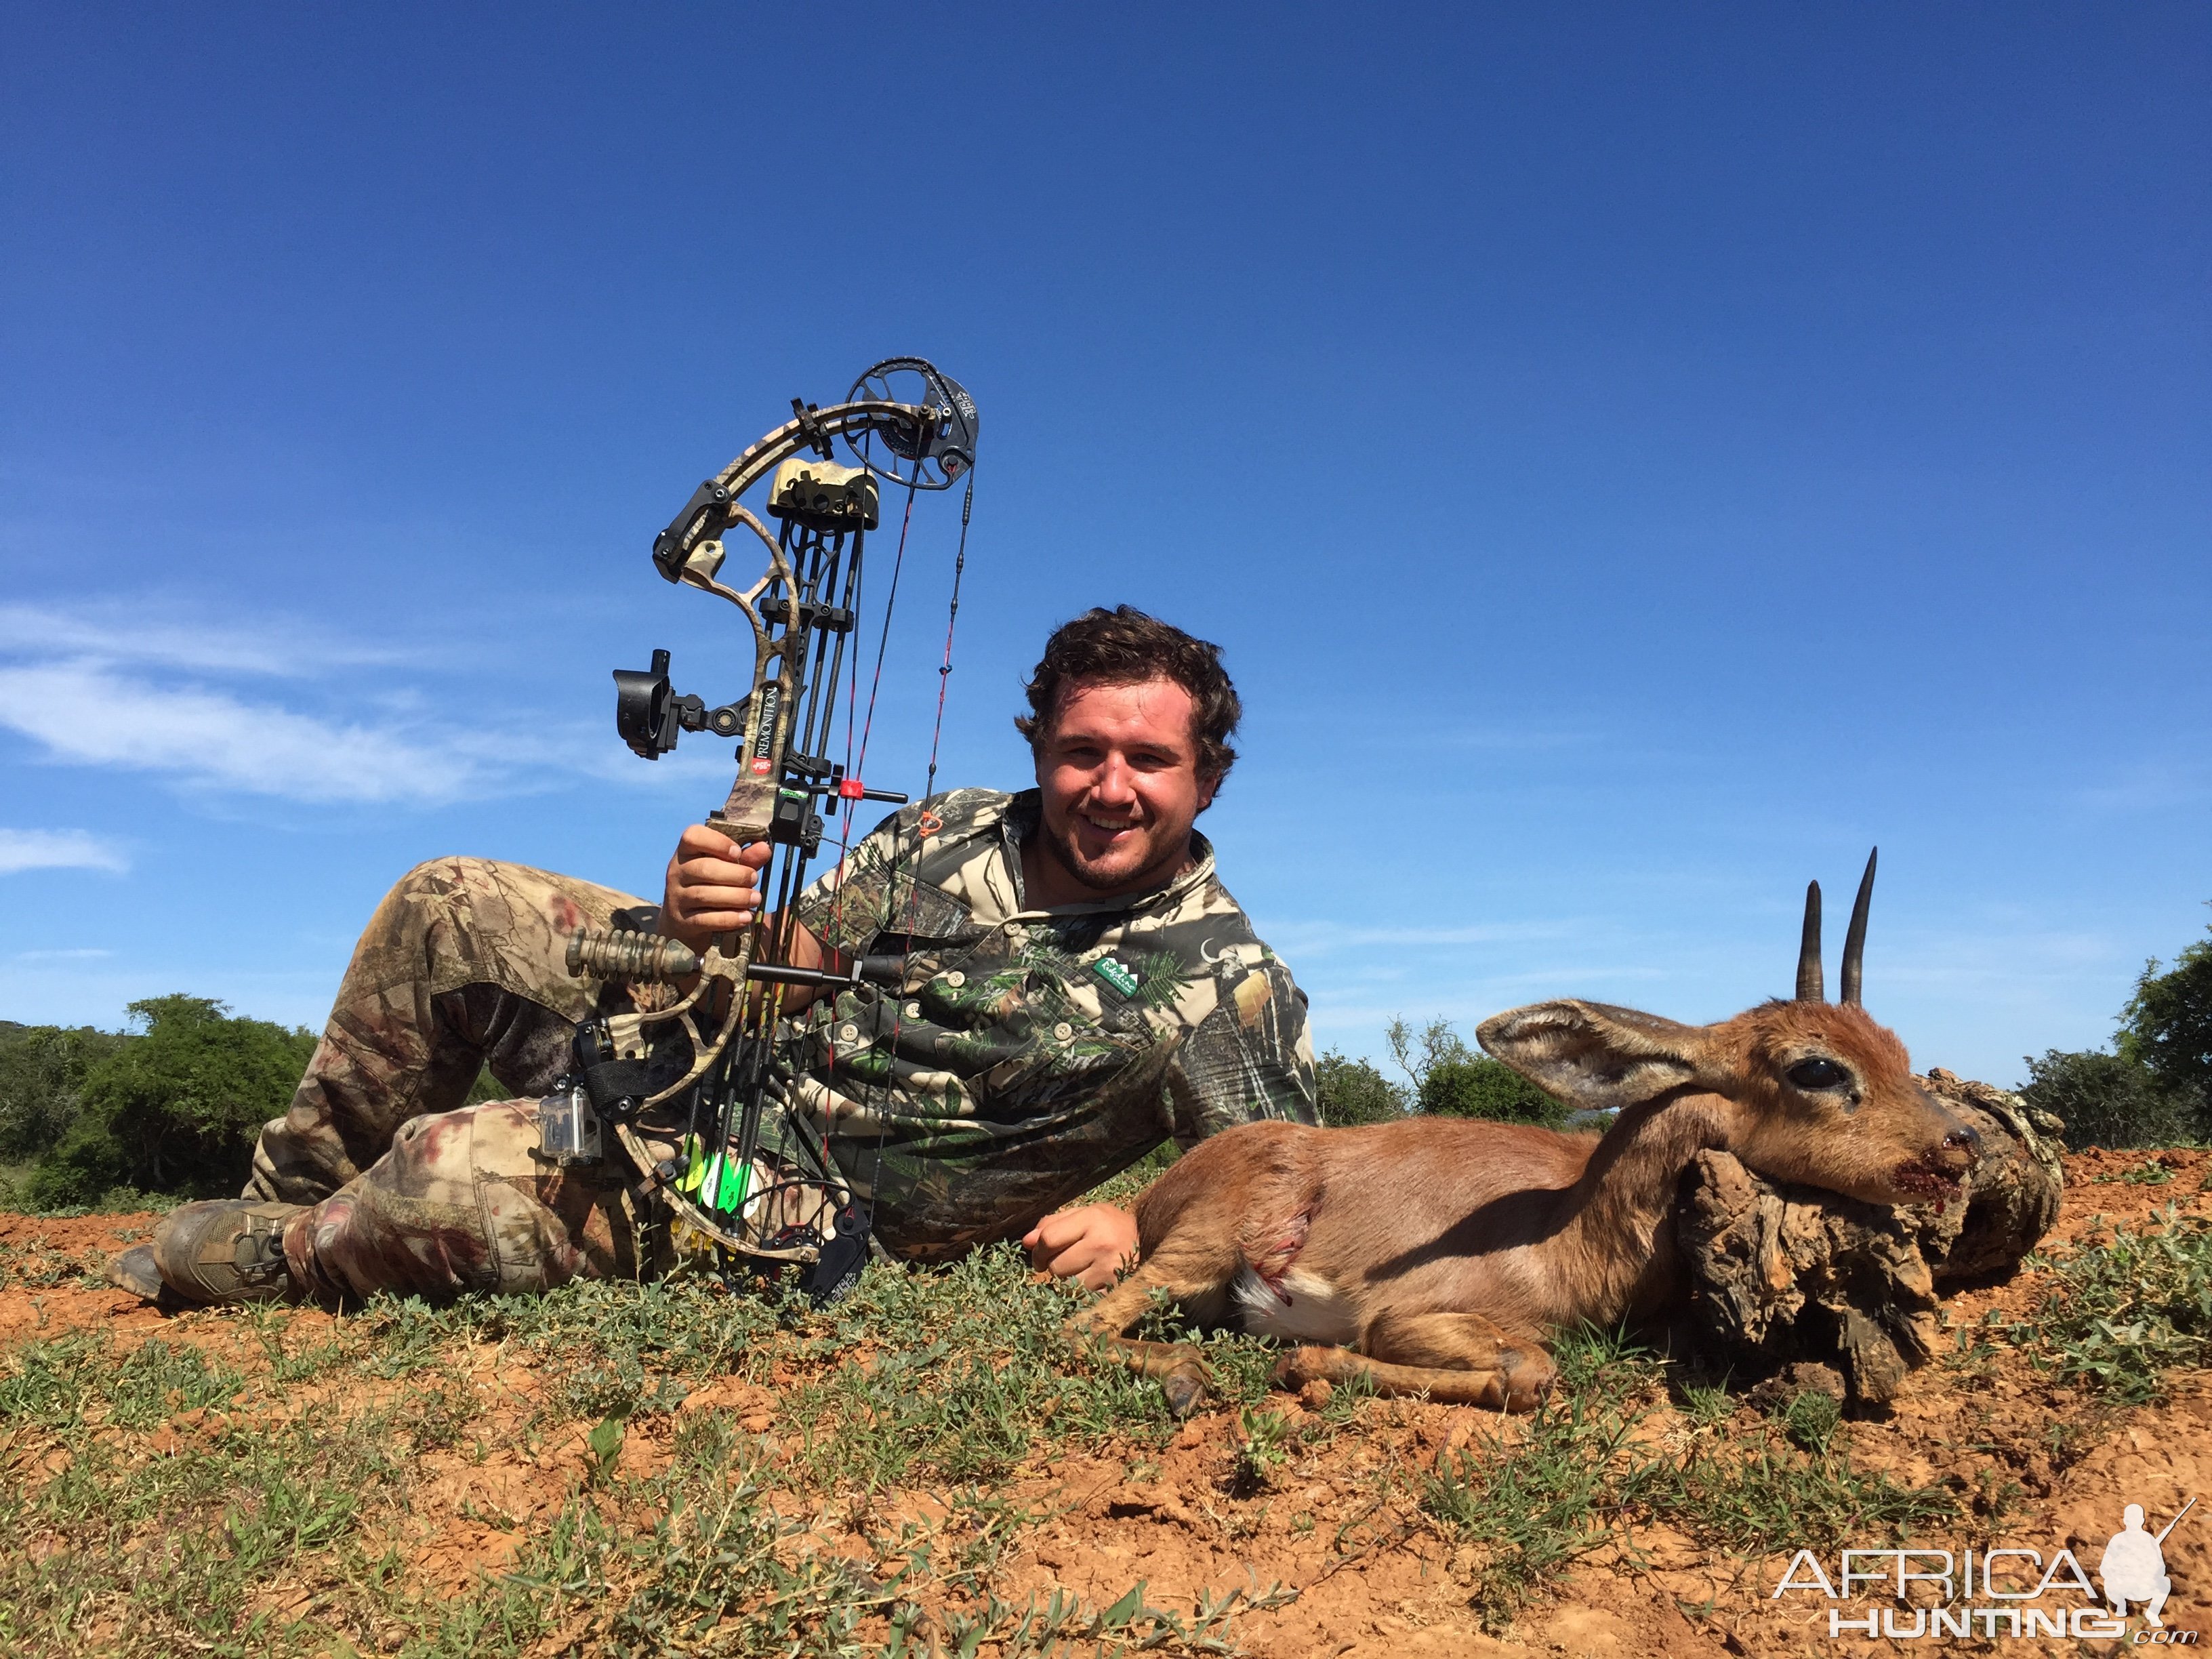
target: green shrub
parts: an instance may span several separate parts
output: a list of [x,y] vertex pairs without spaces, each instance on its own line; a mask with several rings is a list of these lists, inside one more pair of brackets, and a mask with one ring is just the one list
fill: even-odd
[[229,1015],[219,1001],[173,994],[132,1003],[129,1012],[142,1034],[127,1038],[89,1067],[81,1086],[79,1108],[58,1144],[43,1157],[27,1185],[28,1201],[44,1209],[95,1204],[109,1191],[125,1188],[192,1197],[235,1194],[248,1172],[252,1146],[261,1126],[287,1106],[315,1044],[312,1033]]
[[1417,1031],[1396,1017],[1385,1031],[1395,1061],[1408,1078],[1413,1109],[1421,1114],[1561,1127],[1568,1121],[1570,1109],[1501,1062],[1469,1048],[1447,1020],[1434,1019]]
[[2167,1091],[2190,1097],[2201,1114],[2212,1098],[2212,936],[2185,947],[2172,969],[2161,973],[2155,959],[2148,963],[2122,1016],[2118,1045],[2122,1055],[2143,1066]]
[[2139,1232],[2120,1228],[2058,1260],[2051,1268],[2038,1302],[2025,1318],[2006,1327],[2012,1340],[2067,1383],[2106,1393],[2130,1405],[2162,1398],[2169,1370],[2200,1371],[2212,1361],[2212,1226],[2169,1202]]
[[1316,1065],[1319,1113],[1323,1124],[1331,1127],[1351,1127],[1399,1120],[1407,1115],[1405,1091],[1385,1078],[1369,1060],[1350,1058],[1334,1049],[1322,1053]]
[[1565,1125],[1570,1113],[1567,1106],[1502,1062],[1485,1056],[1436,1063],[1422,1081],[1417,1109],[1425,1114],[1558,1127]]
[[2040,1058],[2026,1058],[2031,1080],[2019,1091],[2029,1105],[2054,1114],[2066,1124],[2065,1139],[2070,1146],[2134,1147],[2169,1146],[2194,1138],[2201,1130],[2199,1106],[2191,1095],[2164,1086],[2148,1067],[2130,1056],[2098,1051],[2063,1052],[2051,1049]]
[[88,1027],[76,1029],[0,1024],[0,1163],[27,1162],[41,1157],[59,1143],[80,1110],[83,1083],[93,1066],[123,1044],[123,1036]]
[[2041,1059],[2027,1058],[2030,1080],[2020,1092],[2032,1104],[2063,1120],[2069,1146],[2158,1146],[2212,1138],[2212,937],[2185,947],[2171,969],[2162,970],[2155,958],[2146,965],[2119,1019],[2114,1053],[2048,1051]]

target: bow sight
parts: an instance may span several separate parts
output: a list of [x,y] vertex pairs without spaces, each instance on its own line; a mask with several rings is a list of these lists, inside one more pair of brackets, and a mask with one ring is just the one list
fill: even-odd
[[[707,823],[740,844],[766,842],[773,848],[760,887],[775,901],[744,934],[717,939],[703,951],[635,933],[582,931],[570,939],[570,971],[611,981],[692,988],[671,1006],[607,1017],[579,1029],[573,1084],[547,1103],[545,1156],[567,1163],[596,1155],[601,1119],[684,1224],[745,1263],[802,1265],[807,1290],[823,1299],[842,1291],[865,1261],[866,1224],[823,1149],[797,1176],[757,1162],[763,1106],[781,1092],[769,1066],[782,986],[849,993],[903,982],[903,957],[862,957],[840,971],[793,965],[791,904],[840,801],[906,802],[904,793],[866,787],[859,775],[867,734],[855,735],[848,702],[844,759],[829,758],[839,687],[862,615],[865,538],[880,523],[882,485],[914,492],[945,490],[972,471],[978,422],[975,403],[958,384],[920,358],[892,358],[865,372],[842,403],[826,409],[793,399],[793,416],[702,483],[653,543],[653,563],[665,579],[726,599],[747,619],[753,648],[750,690],[723,705],[673,690],[668,651],[655,649],[647,670],[616,670],[617,732],[636,755],[657,760],[688,730],[737,738],[738,777]],[[744,589],[723,582],[724,533],[749,530],[767,551],[767,568]],[[633,1126],[658,1107],[655,1137],[688,1150],[688,1168],[645,1146]],[[878,677],[904,550],[905,520],[876,647]],[[773,534],[741,499],[763,480]],[[956,611],[968,514],[964,505],[951,607]],[[668,1113],[688,1114],[689,1127],[660,1126]],[[720,1018],[710,1036],[699,1018]]]

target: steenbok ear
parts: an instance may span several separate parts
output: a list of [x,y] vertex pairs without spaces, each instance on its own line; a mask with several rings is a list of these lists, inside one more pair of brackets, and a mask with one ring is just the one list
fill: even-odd
[[1719,1079],[1711,1038],[1704,1028],[1686,1025],[1634,1010],[1574,1000],[1562,1000],[1501,1012],[1483,1022],[1476,1033],[1483,1048],[1547,1091],[1587,1109],[1616,1109],[1635,1104],[1686,1084],[1712,1085]]

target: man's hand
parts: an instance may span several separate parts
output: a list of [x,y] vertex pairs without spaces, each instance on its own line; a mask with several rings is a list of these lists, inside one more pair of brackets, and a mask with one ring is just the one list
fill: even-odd
[[1133,1214],[1109,1204],[1096,1203],[1048,1214],[1020,1242],[1030,1251],[1032,1265],[1060,1278],[1073,1278],[1091,1291],[1103,1291],[1114,1285],[1119,1268],[1137,1258],[1138,1234]]
[[741,844],[704,825],[691,825],[684,831],[667,869],[659,932],[702,951],[714,935],[738,932],[750,925],[761,905],[760,872],[774,850],[768,842]]

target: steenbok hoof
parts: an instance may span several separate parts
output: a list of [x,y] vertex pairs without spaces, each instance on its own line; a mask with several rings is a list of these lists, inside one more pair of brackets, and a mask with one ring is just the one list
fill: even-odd
[[1501,1352],[1497,1376],[1504,1409],[1520,1413],[1534,1409],[1551,1390],[1558,1376],[1558,1368],[1548,1354],[1540,1350],[1505,1349]]
[[1163,1388],[1172,1414],[1178,1419],[1187,1419],[1204,1403],[1207,1391],[1204,1376],[1195,1368],[1181,1368],[1161,1378]]

